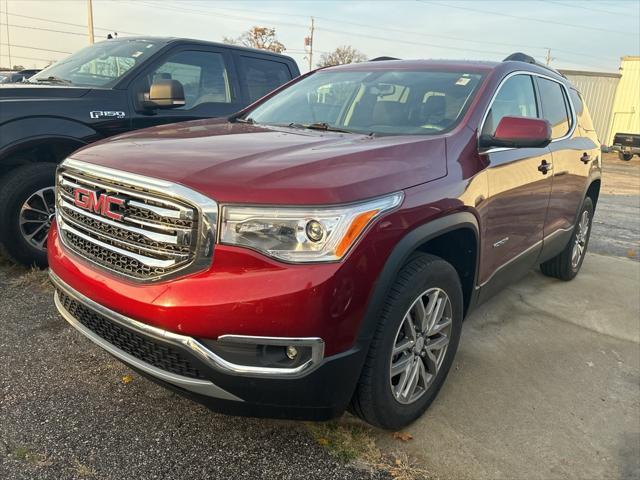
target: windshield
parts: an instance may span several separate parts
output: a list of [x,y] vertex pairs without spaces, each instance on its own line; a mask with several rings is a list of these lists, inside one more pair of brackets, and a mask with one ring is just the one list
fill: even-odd
[[341,130],[351,132],[386,135],[423,134],[437,134],[451,129],[456,125],[466,109],[482,78],[480,74],[460,72],[386,70],[382,71],[328,71],[318,72],[292,85],[257,107],[245,116],[246,120],[261,124],[282,125]]
[[165,44],[142,40],[125,40],[111,41],[107,40],[87,47],[43,70],[29,79],[29,83],[53,83],[99,87],[110,87],[130,69],[145,60]]

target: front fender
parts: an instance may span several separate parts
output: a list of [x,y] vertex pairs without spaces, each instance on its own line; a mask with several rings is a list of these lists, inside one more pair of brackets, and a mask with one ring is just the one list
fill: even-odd
[[428,222],[408,232],[396,245],[387,259],[374,287],[357,340],[357,344],[367,350],[376,327],[381,309],[392,285],[398,274],[409,258],[418,248],[426,242],[448,232],[461,228],[467,228],[474,231],[477,243],[479,239],[479,228],[477,218],[470,212],[456,212]]
[[72,141],[81,145],[88,144],[103,137],[96,130],[80,122],[49,116],[36,116],[10,121],[0,126],[0,158],[4,158],[12,152],[27,145],[39,143],[51,139]]

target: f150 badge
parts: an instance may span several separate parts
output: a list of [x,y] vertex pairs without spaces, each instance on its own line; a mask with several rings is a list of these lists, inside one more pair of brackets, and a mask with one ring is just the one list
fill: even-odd
[[105,118],[116,118],[120,119],[125,117],[126,115],[124,111],[90,111],[90,118],[94,119]]

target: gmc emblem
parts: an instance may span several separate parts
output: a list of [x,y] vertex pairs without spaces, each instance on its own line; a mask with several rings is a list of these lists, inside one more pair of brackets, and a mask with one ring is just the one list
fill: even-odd
[[114,220],[119,221],[123,220],[123,215],[115,212],[111,209],[113,205],[121,206],[125,203],[123,199],[111,196],[104,193],[100,194],[95,191],[83,188],[76,188],[74,191],[74,202],[77,207],[84,209]]

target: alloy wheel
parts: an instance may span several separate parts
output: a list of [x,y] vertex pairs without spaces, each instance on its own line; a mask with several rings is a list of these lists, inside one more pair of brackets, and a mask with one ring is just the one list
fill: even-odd
[[51,186],[39,190],[33,193],[22,205],[19,217],[19,224],[21,233],[26,242],[31,246],[39,250],[45,250],[47,237],[52,222],[55,216],[55,188]]
[[432,384],[444,360],[450,339],[452,326],[452,309],[451,302],[446,292],[438,288],[431,288],[417,297],[405,314],[396,335],[390,361],[390,386],[394,397],[399,403],[406,404],[413,403],[423,396]]
[[575,270],[577,268],[584,253],[585,252],[587,239],[590,226],[590,221],[589,212],[586,210],[582,213],[576,234],[571,258],[572,266]]

